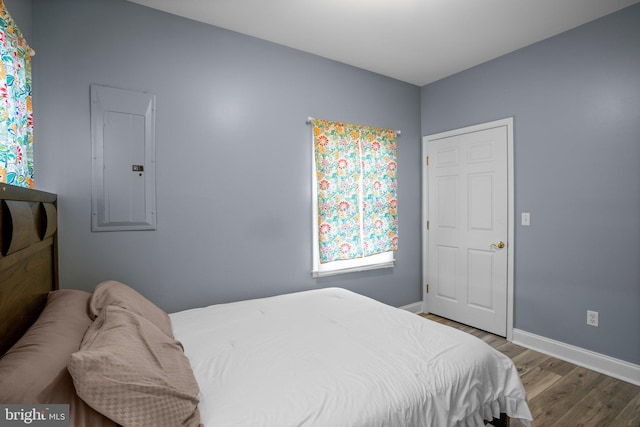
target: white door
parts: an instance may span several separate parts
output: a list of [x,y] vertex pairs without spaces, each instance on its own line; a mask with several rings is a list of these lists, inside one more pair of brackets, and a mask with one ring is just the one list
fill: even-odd
[[425,223],[429,225],[425,233],[425,281],[429,286],[425,295],[426,311],[499,335],[509,337],[512,299],[510,277],[512,224],[510,224],[510,163],[511,119],[499,121],[425,137],[423,141],[423,151],[428,158],[424,168]]

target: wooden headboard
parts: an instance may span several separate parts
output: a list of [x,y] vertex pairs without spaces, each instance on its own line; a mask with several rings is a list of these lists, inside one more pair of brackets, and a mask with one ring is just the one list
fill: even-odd
[[0,183],[0,356],[5,353],[35,321],[45,305],[47,294],[52,290],[58,289],[57,248],[57,195]]

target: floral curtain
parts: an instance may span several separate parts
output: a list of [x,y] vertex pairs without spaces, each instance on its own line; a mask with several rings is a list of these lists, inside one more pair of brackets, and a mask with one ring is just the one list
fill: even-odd
[[0,183],[7,183],[24,187],[33,188],[33,120],[31,90],[32,81],[31,72],[31,59],[32,51],[1,0],[0,1]]
[[396,250],[398,242],[397,222],[396,131],[317,119],[313,121],[315,159],[318,188],[318,223],[320,262],[325,263],[338,260],[354,259]]

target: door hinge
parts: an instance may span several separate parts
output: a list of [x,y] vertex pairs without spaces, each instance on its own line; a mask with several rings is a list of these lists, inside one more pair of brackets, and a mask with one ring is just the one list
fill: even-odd
[[426,284],[425,286],[425,290],[428,295],[429,292],[429,284]]
[[426,225],[426,229],[429,230],[430,228],[430,222],[431,221],[427,220]]
[[429,165],[429,156],[425,156],[426,167],[427,166]]

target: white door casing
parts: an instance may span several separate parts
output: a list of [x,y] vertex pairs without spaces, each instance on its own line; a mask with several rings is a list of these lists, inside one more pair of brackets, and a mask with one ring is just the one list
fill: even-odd
[[513,118],[491,122],[423,137],[423,252],[424,311],[455,320],[511,339],[513,326],[513,139]]

